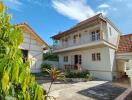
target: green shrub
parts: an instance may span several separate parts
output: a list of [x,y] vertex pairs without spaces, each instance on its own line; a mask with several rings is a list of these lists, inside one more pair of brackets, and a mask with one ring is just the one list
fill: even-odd
[[43,56],[43,60],[56,61],[60,60],[59,59],[58,55],[48,52],[49,53],[44,53]]
[[88,80],[90,79],[90,81],[92,77],[91,76],[88,70],[84,71],[78,72],[67,71],[66,73],[66,77],[69,78],[84,78]]
[[23,42],[23,38],[22,31],[16,26],[10,23],[11,16],[7,13],[6,8],[3,4],[3,3],[0,2],[0,100],[42,100],[45,98],[44,91],[37,83],[35,80],[35,76],[34,78],[30,73],[30,65],[29,61],[23,62],[23,57],[21,52],[19,48],[18,48]]
[[48,69],[50,70],[52,68],[50,64],[42,64],[41,67],[41,73],[43,73],[43,75],[48,75],[47,71],[45,70]]
[[92,78],[91,74],[86,74],[86,76],[84,77],[86,81],[88,81],[92,80]]

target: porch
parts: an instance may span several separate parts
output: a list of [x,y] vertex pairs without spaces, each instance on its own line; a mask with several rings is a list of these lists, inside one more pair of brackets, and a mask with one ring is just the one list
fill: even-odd
[[132,72],[129,71],[132,69],[132,53],[123,53],[121,54],[117,54],[116,57],[117,67],[117,71],[118,73],[117,74],[119,79],[122,79],[120,80],[121,82],[121,83],[125,80],[126,83],[130,85],[131,84],[132,86],[132,75],[131,74]]
[[74,65],[70,64],[65,64],[64,67],[65,70],[80,70],[81,72],[82,68],[80,64],[72,64]]

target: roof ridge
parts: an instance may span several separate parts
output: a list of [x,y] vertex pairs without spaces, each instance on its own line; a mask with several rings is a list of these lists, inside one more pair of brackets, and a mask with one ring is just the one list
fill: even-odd
[[36,33],[30,25],[25,22],[18,24],[16,24],[17,27],[21,27],[22,26],[23,27],[24,26],[28,28],[33,34],[34,35],[38,38],[39,38],[39,40],[47,46],[47,49],[49,47],[47,43]]
[[102,13],[98,13],[100,14],[97,14],[86,19],[76,24],[76,26],[80,25],[81,23],[81,25],[85,22],[89,20],[94,17],[100,17],[101,16],[102,17],[103,16]]
[[127,36],[132,35],[132,33],[128,33],[130,34],[124,34],[120,36]]

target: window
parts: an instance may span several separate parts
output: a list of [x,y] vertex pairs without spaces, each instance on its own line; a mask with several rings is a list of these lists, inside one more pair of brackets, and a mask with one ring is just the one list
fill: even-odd
[[92,41],[95,41],[96,35],[95,37],[95,32],[92,32]]
[[112,34],[111,27],[109,27],[109,33],[111,37]]
[[22,49],[21,51],[23,55],[23,62],[25,62],[28,58],[28,50],[24,50]]
[[100,61],[101,59],[101,54],[99,53],[93,53],[92,56],[92,61]]
[[100,31],[98,29],[96,32],[96,33],[97,38],[96,36],[97,40],[100,40]]
[[101,60],[101,56],[100,53],[97,53],[97,60],[100,61]]
[[82,64],[82,56],[80,55],[78,55],[78,58],[79,64]]
[[64,62],[68,62],[68,56],[64,56]]
[[82,56],[80,55],[74,55],[74,58],[75,64],[82,64]]
[[95,53],[93,53],[92,56],[92,61],[96,61]]
[[77,35],[80,37],[78,38],[81,38],[81,34]]
[[101,31],[98,30],[94,31],[91,33],[92,37],[92,41],[100,40],[100,32]]
[[73,39],[74,37],[73,41],[74,45],[76,43],[77,35],[74,35]]

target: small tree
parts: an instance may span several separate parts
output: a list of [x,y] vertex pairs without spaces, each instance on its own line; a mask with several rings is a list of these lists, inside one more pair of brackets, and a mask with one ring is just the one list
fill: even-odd
[[29,62],[25,62],[24,64],[22,57],[22,54],[18,47],[23,41],[23,37],[22,33],[20,29],[14,25],[13,25],[10,23],[11,15],[8,14],[6,10],[8,9],[0,2],[0,100],[38,100],[42,100],[44,99],[43,90],[35,81],[35,78],[31,76],[30,71]]
[[46,95],[48,96],[46,97],[49,97],[49,93],[52,85],[56,80],[65,80],[65,76],[64,73],[63,73],[59,70],[58,70],[54,67],[50,68],[52,69],[45,69],[48,73],[50,77],[51,83],[48,90]]

